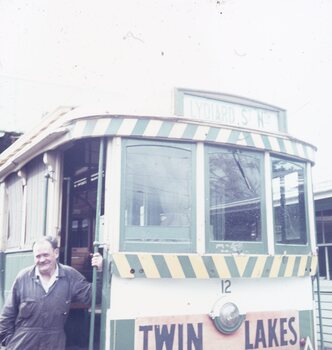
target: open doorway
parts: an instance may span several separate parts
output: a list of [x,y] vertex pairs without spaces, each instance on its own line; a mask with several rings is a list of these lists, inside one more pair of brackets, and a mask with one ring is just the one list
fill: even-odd
[[[90,255],[93,251],[93,244],[95,237],[96,207],[97,199],[98,168],[100,139],[84,139],[77,141],[68,149],[64,153],[64,171],[62,217],[62,224],[60,258],[60,262],[72,266],[86,277],[88,281],[92,282],[92,272]],[[89,308],[84,305],[73,304],[66,325],[67,345],[67,349],[76,350],[88,348],[89,340],[90,313]],[[100,321],[100,309],[97,304],[95,323],[95,344],[94,349],[99,349]],[[104,209],[104,191],[103,189],[101,201],[101,215],[103,215]]]

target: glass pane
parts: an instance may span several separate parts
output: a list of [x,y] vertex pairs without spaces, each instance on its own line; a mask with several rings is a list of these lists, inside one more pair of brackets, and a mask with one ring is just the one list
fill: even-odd
[[327,277],[326,268],[326,260],[325,251],[325,247],[319,247],[318,253],[319,265],[319,271],[320,277]]
[[331,279],[332,277],[332,247],[328,246],[330,247],[327,247],[328,261],[328,268],[327,266],[329,273],[327,277],[329,279]]
[[42,232],[43,226],[43,218],[45,207],[44,199],[45,193],[45,173],[46,167],[41,157],[38,157],[32,161],[27,165],[25,170],[27,178],[26,193],[27,200],[26,219],[26,244],[29,245],[39,237],[46,233]]
[[321,221],[316,220],[316,228],[317,240],[317,244],[320,244],[324,243],[323,232],[323,225]]
[[327,243],[332,243],[332,224],[331,217],[324,217],[323,226],[323,230],[326,244]]
[[190,150],[158,145],[139,145],[137,146],[128,146],[127,148],[125,189],[126,193],[125,214],[125,225],[129,226],[170,228],[168,231],[164,229],[162,230],[163,234],[158,236],[155,231],[144,231],[144,236],[159,240],[177,240],[171,228],[189,228],[191,221],[191,178],[192,174],[191,163],[191,152]]
[[22,226],[23,210],[23,187],[22,180],[16,173],[12,173],[6,180],[6,195],[8,210],[7,235],[7,248],[19,247],[21,239]]
[[318,244],[327,243],[332,243],[332,214],[331,210],[327,210],[323,211],[320,211],[316,212],[316,222],[317,242]]
[[272,184],[274,216],[274,228],[277,242],[285,244],[307,244],[307,238],[306,217],[305,202],[304,171],[304,165],[280,159],[272,159],[272,176],[273,180]]
[[210,232],[212,240],[223,241],[261,241],[261,174],[261,159],[260,155],[236,150],[230,150],[224,149],[209,154],[209,174],[210,196]]

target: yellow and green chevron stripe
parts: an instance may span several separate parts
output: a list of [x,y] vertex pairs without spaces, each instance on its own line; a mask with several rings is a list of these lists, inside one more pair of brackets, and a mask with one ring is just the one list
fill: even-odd
[[317,256],[309,255],[278,255],[274,256],[262,255],[205,255],[191,254],[187,255],[165,254],[155,254],[141,253],[137,254],[115,253],[112,256],[112,272],[117,276],[123,278],[149,278],[153,279],[166,278],[182,279],[191,278],[199,279],[220,278],[279,278],[311,276],[315,275],[317,268]]
[[90,119],[81,119],[73,121],[70,127],[69,138],[74,139],[91,136],[116,136],[129,137],[150,138],[174,140],[201,141],[209,143],[226,144],[252,147],[259,149],[272,151],[278,153],[287,154],[312,161],[314,161],[315,148],[309,144],[283,135],[269,134],[257,131],[243,130],[234,127],[199,123],[188,120],[182,120],[178,118],[140,118],[120,116],[96,116],[96,118]]

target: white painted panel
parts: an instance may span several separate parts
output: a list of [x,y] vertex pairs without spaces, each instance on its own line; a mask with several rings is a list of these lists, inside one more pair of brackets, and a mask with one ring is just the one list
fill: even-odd
[[[221,289],[221,281],[217,279],[201,280],[192,279],[188,280],[149,279],[121,279],[113,276],[111,295],[111,318],[118,319],[133,318],[147,316],[170,315],[183,315],[209,313],[217,300],[222,296]],[[231,293],[225,295],[225,300],[231,300],[237,304],[242,313],[257,311],[286,310],[303,310],[312,309],[312,301],[311,282],[310,278],[291,278],[287,279],[231,279]]]

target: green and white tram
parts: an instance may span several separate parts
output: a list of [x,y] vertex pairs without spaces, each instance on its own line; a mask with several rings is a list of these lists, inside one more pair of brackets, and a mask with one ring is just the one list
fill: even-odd
[[126,350],[187,350],[315,349],[315,323],[312,282],[317,265],[311,173],[315,150],[313,146],[292,137],[287,133],[285,110],[256,101],[228,95],[178,90],[175,116],[153,116],[115,115],[105,110],[86,111],[81,108],[61,108],[41,121],[40,125],[24,135],[0,155],[0,238],[1,305],[18,271],[32,262],[31,244],[39,235],[50,234],[57,237],[61,248],[60,262],[72,265],[93,282],[93,275],[88,264],[89,254],[98,248],[105,257],[102,304],[88,309],[83,305],[73,305],[67,328],[68,346],[87,347],[89,333],[93,349]]

